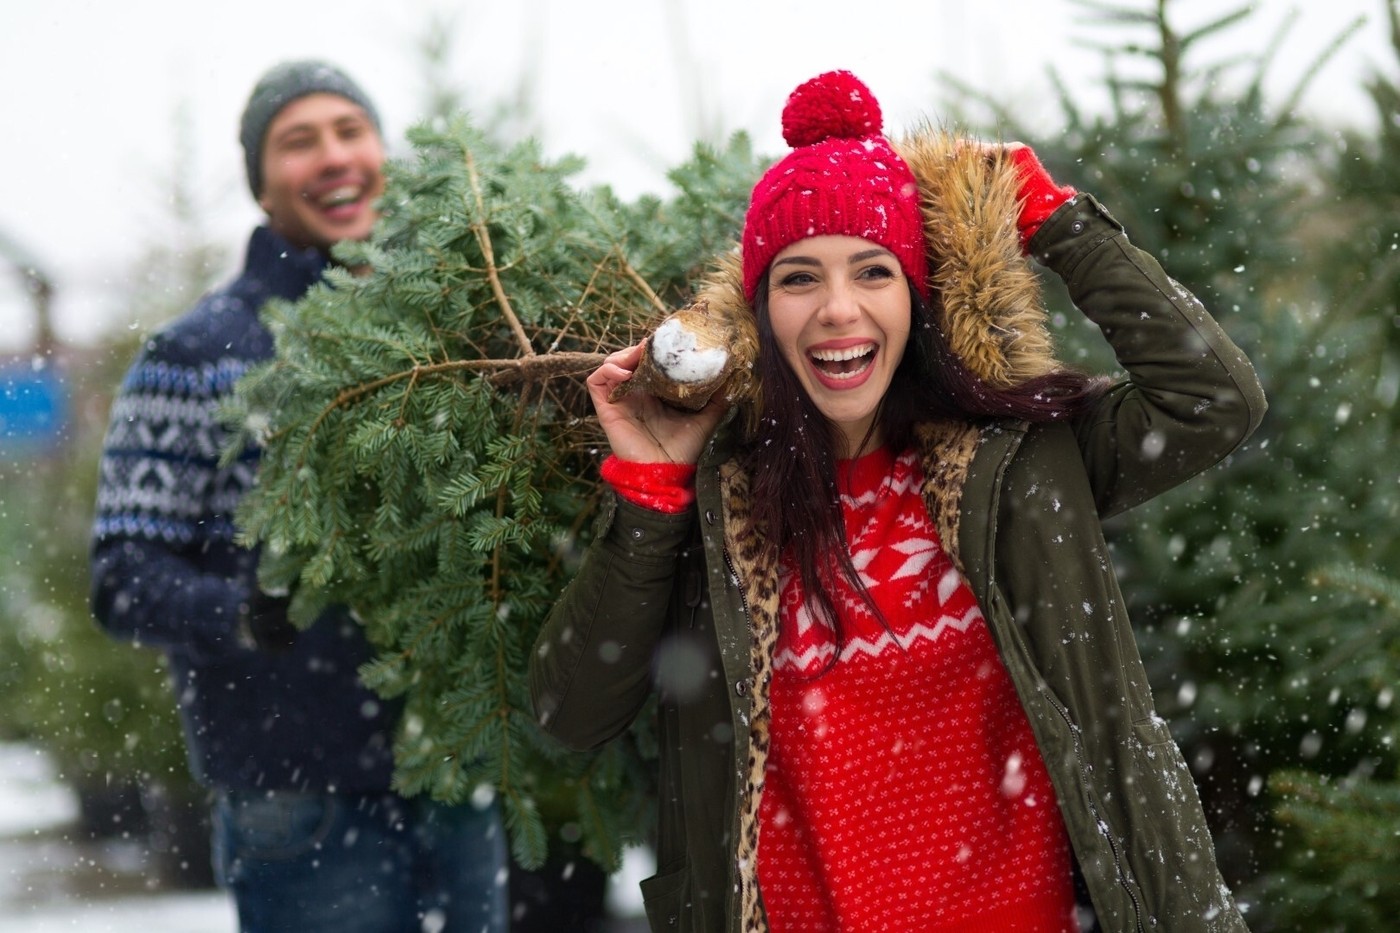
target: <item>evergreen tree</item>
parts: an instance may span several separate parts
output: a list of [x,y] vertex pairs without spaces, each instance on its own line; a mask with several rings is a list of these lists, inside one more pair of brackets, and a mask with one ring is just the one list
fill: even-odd
[[406,710],[396,745],[397,787],[454,802],[487,789],[500,795],[516,859],[528,867],[540,865],[552,840],[579,838],[586,853],[608,869],[618,866],[622,844],[643,838],[650,809],[646,723],[595,756],[568,755],[538,733],[529,707],[524,673],[536,630],[570,574],[598,496],[595,463],[601,439],[580,380],[607,352],[634,342],[662,313],[687,302],[703,263],[735,241],[748,192],[760,169],[742,135],[722,149],[702,148],[669,175],[678,195],[625,203],[605,187],[581,193],[569,184],[579,160],[545,161],[532,141],[503,147],[460,117],[421,125],[409,133],[413,157],[389,164],[384,218],[370,241],[337,246],[337,258],[364,275],[338,268],[299,302],[270,304],[263,314],[277,340],[277,359],[245,378],[226,414],[235,431],[228,457],[253,440],[265,447],[258,486],[239,512],[246,541],[263,545],[263,584],[291,588],[293,621],[306,625],[331,600],[350,605],[378,653],[361,677],[384,696],[403,696]]
[[122,291],[115,295],[133,329],[103,338],[84,348],[56,345],[35,350],[34,365],[48,368],[70,401],[60,435],[50,449],[18,453],[0,448],[0,543],[6,566],[0,576],[0,647],[7,662],[0,677],[0,733],[31,742],[53,760],[61,780],[72,789],[80,804],[78,835],[89,837],[143,837],[161,880],[178,885],[212,885],[203,795],[189,774],[185,747],[163,656],[153,649],[116,642],[96,628],[89,609],[89,551],[99,458],[112,396],[146,332],[188,308],[220,273],[225,253],[211,244],[202,223],[203,211],[195,198],[194,157],[188,108],[182,106],[175,115],[172,163],[161,172],[160,209]]
[[[1333,204],[1325,168],[1335,143],[1297,116],[1296,105],[1312,76],[1357,27],[1341,32],[1277,107],[1267,102],[1262,81],[1283,32],[1257,57],[1205,66],[1191,64],[1201,41],[1241,24],[1253,11],[1243,6],[1184,33],[1173,27],[1167,0],[1137,4],[1079,3],[1103,22],[1135,37],[1106,46],[1111,112],[1090,117],[1062,94],[1066,134],[1039,147],[1054,173],[1098,194],[1140,243],[1212,308],[1258,366],[1272,406],[1260,433],[1229,462],[1110,525],[1115,557],[1163,711],[1191,762],[1216,833],[1222,866],[1255,906],[1250,923],[1257,930],[1376,928],[1317,925],[1342,917],[1316,913],[1284,870],[1313,840],[1280,830],[1284,824],[1352,799],[1321,790],[1341,782],[1375,781],[1377,805],[1393,793],[1396,759],[1393,687],[1399,675],[1394,608],[1339,583],[1365,568],[1399,567],[1394,407],[1394,306],[1378,301],[1374,267],[1334,266],[1322,243],[1385,236],[1360,221],[1355,202]],[[1083,325],[1065,328],[1071,357],[1097,362],[1100,345]],[[1339,860],[1311,859],[1310,873],[1316,884],[1344,884]],[[1379,863],[1349,873],[1369,883],[1386,874]],[[1389,894],[1350,888],[1359,899],[1392,904]],[[1348,850],[1352,861],[1376,855],[1374,848]],[[1119,75],[1124,56],[1141,74]],[[1016,133],[1015,118],[1001,110],[1002,123]]]
[[[161,657],[153,651],[115,643],[94,626],[88,608],[88,551],[97,462],[105,420],[105,406],[77,405],[57,447],[43,456],[0,462],[0,483],[5,486],[3,528],[4,549],[13,554],[0,595],[0,627],[6,642],[7,676],[3,691],[8,732],[39,747],[53,759],[59,778],[73,790],[80,804],[79,833],[97,837],[142,835],[149,827],[140,794],[144,787],[160,795],[192,797],[180,730]],[[120,379],[120,369],[97,364],[91,373]]]
[[[1261,900],[1281,906],[1267,913],[1277,929],[1305,929],[1332,931],[1367,931],[1384,929],[1400,915],[1400,884],[1395,875],[1395,865],[1400,862],[1400,786],[1392,764],[1382,770],[1369,763],[1340,776],[1297,768],[1278,771],[1269,778],[1275,816],[1284,836],[1282,866],[1260,884]],[[1388,712],[1393,702],[1397,672],[1400,668],[1400,579],[1380,572],[1350,567],[1332,567],[1318,574],[1319,585],[1348,592],[1370,610],[1365,628],[1340,638],[1332,660],[1337,665],[1360,668],[1377,693],[1376,705]],[[1392,751],[1400,738],[1400,722],[1392,715],[1384,715],[1379,743]],[[1365,731],[1370,713],[1366,707],[1351,706],[1345,725],[1350,733]]]
[[[1341,736],[1357,748],[1347,766],[1281,772],[1270,778],[1274,813],[1286,836],[1284,867],[1269,879],[1264,896],[1289,906],[1278,929],[1381,930],[1400,916],[1400,879],[1393,869],[1400,851],[1400,780],[1395,755],[1400,745],[1400,719],[1392,708],[1400,671],[1400,540],[1394,530],[1400,504],[1393,450],[1400,419],[1395,406],[1400,389],[1400,176],[1400,89],[1395,78],[1377,74],[1367,85],[1375,110],[1375,134],[1353,129],[1337,134],[1334,145],[1325,148],[1324,193],[1300,227],[1300,243],[1319,255],[1314,272],[1342,315],[1363,322],[1352,341],[1339,341],[1350,399],[1338,396],[1332,419],[1374,436],[1370,445],[1354,452],[1341,443],[1326,451],[1340,480],[1332,489],[1351,519],[1342,530],[1346,546],[1319,560],[1309,577],[1328,604],[1345,608],[1323,624],[1315,664],[1334,710],[1330,732],[1319,730],[1304,738]],[[1400,1],[1385,0],[1393,66],[1400,63]],[[1377,467],[1358,470],[1343,459],[1355,455],[1380,457]]]

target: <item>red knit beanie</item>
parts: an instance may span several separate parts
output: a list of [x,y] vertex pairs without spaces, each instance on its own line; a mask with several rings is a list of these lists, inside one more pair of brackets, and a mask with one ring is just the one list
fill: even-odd
[[844,235],[865,238],[890,250],[921,295],[928,297],[927,264],[917,183],[908,167],[882,135],[882,115],[878,102],[863,83],[848,71],[830,71],[811,79],[793,90],[782,113],[784,140],[795,149],[765,173],[754,188],[742,238],[743,287],[746,298],[752,302],[758,284],[774,257],[795,241],[817,235]]

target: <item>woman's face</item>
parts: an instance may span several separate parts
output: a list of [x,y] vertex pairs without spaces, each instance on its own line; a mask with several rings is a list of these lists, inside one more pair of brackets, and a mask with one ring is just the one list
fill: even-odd
[[[822,414],[839,429],[846,442],[845,458],[857,455],[905,351],[911,328],[911,301],[907,279],[894,255],[874,242],[856,237],[823,235],[797,241],[778,253],[768,270],[768,312],[773,333],[783,357]],[[877,431],[868,450],[882,442]]]

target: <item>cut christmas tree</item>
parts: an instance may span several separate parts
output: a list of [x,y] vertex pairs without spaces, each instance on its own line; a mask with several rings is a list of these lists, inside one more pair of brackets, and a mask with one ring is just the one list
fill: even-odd
[[[395,748],[400,790],[455,802],[480,794],[499,794],[517,861],[537,867],[557,840],[577,841],[585,854],[611,870],[625,844],[644,838],[650,812],[647,722],[594,756],[569,755],[536,731],[525,684],[527,654],[588,535],[601,442],[581,380],[608,352],[633,344],[692,299],[692,283],[737,237],[749,189],[761,168],[741,135],[720,150],[701,147],[669,176],[679,195],[625,202],[605,188],[582,191],[570,185],[578,160],[546,161],[534,143],[500,146],[460,118],[411,130],[412,157],[389,164],[383,219],[371,241],[336,247],[342,265],[297,303],[270,303],[263,316],[277,339],[277,357],[245,378],[224,414],[235,433],[226,457],[253,443],[263,448],[259,485],[238,512],[244,540],[262,547],[263,586],[293,590],[292,620],[305,625],[331,602],[349,605],[377,652],[360,675],[379,694],[404,698],[406,710]],[[712,346],[701,334],[691,354]]]

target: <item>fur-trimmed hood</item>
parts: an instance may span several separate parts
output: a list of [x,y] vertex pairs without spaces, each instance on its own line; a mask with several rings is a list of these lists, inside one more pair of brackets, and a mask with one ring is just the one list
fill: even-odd
[[[919,182],[934,316],[952,349],[972,373],[996,389],[1013,387],[1059,368],[1047,326],[1038,277],[1022,251],[1016,222],[1019,213],[1017,169],[1000,147],[987,146],[928,125],[893,143]],[[758,344],[755,313],[743,293],[739,256],[736,251],[719,259],[700,290],[700,297],[740,335],[733,348],[736,366],[724,390],[750,427],[757,422],[759,389],[756,367]]]

